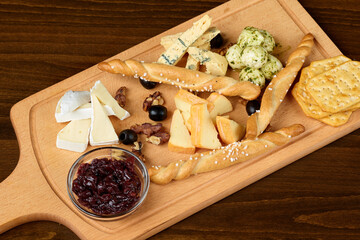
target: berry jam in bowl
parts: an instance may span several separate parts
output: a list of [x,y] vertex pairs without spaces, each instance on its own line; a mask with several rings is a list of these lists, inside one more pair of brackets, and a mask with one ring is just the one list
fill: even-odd
[[80,212],[91,218],[99,220],[114,220],[122,218],[134,212],[143,202],[148,192],[149,186],[149,176],[145,164],[134,154],[124,149],[116,147],[103,147],[89,151],[78,158],[72,166],[68,174],[67,181],[67,189],[70,199]]

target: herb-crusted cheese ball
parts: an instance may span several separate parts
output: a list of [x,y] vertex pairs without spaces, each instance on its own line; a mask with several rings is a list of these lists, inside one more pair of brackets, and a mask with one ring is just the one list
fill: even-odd
[[241,48],[236,44],[234,45],[232,45],[228,50],[226,54],[226,58],[231,68],[240,70],[241,69],[246,66],[241,62]]
[[264,74],[265,78],[271,80],[275,74],[279,72],[282,68],[283,67],[281,62],[275,57],[270,54],[268,56],[268,60],[263,67],[261,67],[260,71]]
[[261,32],[257,28],[253,27],[245,27],[239,36],[237,44],[239,45],[241,49],[244,49],[245,47],[252,46],[261,46],[264,42],[264,37]]
[[239,76],[239,80],[242,81],[248,81],[253,83],[261,87],[261,88],[265,86],[265,77],[263,73],[258,69],[249,67],[246,67],[240,72]]
[[268,53],[271,53],[274,49],[275,45],[275,41],[271,34],[268,31],[264,30],[259,30],[262,34],[264,38],[264,41],[262,45],[267,52],[268,50]]
[[266,50],[263,47],[259,46],[249,46],[251,47],[246,47],[243,51],[241,55],[241,61],[245,66],[255,68],[260,68],[266,63],[268,58],[268,54]]

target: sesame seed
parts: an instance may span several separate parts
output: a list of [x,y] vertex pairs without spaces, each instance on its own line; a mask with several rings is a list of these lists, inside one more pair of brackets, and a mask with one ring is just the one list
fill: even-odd
[[245,156],[248,156],[250,154],[246,153]]
[[125,77],[125,74],[122,74],[123,77]]
[[196,77],[199,77],[199,74],[196,74]]
[[215,161],[215,164],[218,164],[218,161]]
[[272,89],[273,88],[269,88],[267,89],[271,91]]
[[146,71],[143,75],[144,76],[148,75],[147,74]]
[[110,67],[113,69],[116,67],[113,65]]
[[163,76],[163,73],[160,73],[160,76]]
[[263,146],[266,148],[269,146],[267,145]]

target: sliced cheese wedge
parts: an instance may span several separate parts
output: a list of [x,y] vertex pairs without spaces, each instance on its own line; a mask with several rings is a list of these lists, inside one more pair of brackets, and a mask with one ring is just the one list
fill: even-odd
[[174,98],[176,107],[182,111],[186,111],[190,112],[191,105],[196,104],[200,104],[198,103],[205,104],[206,104],[210,112],[214,106],[213,104],[208,102],[208,101],[197,96],[185,90],[181,89],[180,89]]
[[216,119],[216,124],[219,134],[220,137],[223,142],[227,144],[230,144],[239,140],[242,139],[245,134],[245,126],[240,125],[236,122],[232,120],[227,116],[217,116]]
[[57,135],[57,139],[56,144],[57,148],[78,152],[84,152],[86,149],[88,145],[89,131],[91,123],[91,119],[85,119],[81,120],[74,120],[67,124]]
[[185,125],[190,132],[191,130],[191,122],[190,115],[190,111],[181,111],[181,113],[185,123]]
[[188,52],[190,56],[199,61],[201,65],[205,65],[206,67],[206,73],[208,73],[214,75],[223,76],[227,73],[228,63],[225,57],[211,51],[206,50],[198,48],[199,47],[189,47]]
[[[204,49],[210,50],[210,42],[216,35],[220,33],[220,30],[215,27],[210,27],[207,31],[194,42],[191,46],[198,47]],[[168,35],[161,38],[160,43],[165,49],[167,49],[171,47],[183,33],[184,32],[182,32],[171,35]]]
[[90,145],[95,146],[100,145],[117,144],[118,142],[118,137],[110,120],[99,101],[95,94],[91,93],[92,113],[91,121],[90,140]]
[[105,87],[100,81],[97,81],[93,87],[90,92],[96,96],[104,105],[109,105],[107,106],[111,107],[115,114],[115,116],[122,120],[130,116],[130,115],[126,110],[121,107],[120,106],[117,102],[111,95]]
[[[79,107],[73,111],[72,112],[62,113],[60,109],[60,107],[57,107],[55,114],[56,121],[59,122],[68,122],[73,120],[90,119],[92,114],[92,112],[91,103],[85,103],[85,104]],[[108,116],[110,116],[115,115],[114,111],[107,105],[103,105],[105,111]]]
[[180,112],[180,110],[176,109],[173,114],[172,119],[170,130],[170,138],[168,144],[168,148],[170,151],[182,153],[193,154],[195,151],[195,147],[192,143],[191,141],[191,137],[185,125],[184,120]]
[[165,52],[161,54],[160,58],[158,59],[158,63],[161,63],[169,65],[176,65],[178,61],[182,58],[189,46],[191,46],[197,39],[203,35],[205,31],[209,29],[212,19],[208,15],[204,15],[201,19],[193,23],[193,26],[180,35],[175,41]]
[[191,106],[191,138],[193,145],[200,148],[215,149],[220,148],[221,144],[217,136],[218,134],[212,121],[209,114],[206,104],[195,104]]
[[82,105],[86,103],[90,102],[90,92],[88,91],[75,91],[69,90],[62,96],[58,102],[57,107],[61,113],[66,113],[74,111],[76,109]]
[[213,103],[214,107],[210,112],[210,116],[214,124],[215,124],[216,118],[216,116],[224,114],[232,111],[233,109],[231,102],[224,96],[218,93],[214,92],[210,94],[210,95],[206,100],[211,103]]

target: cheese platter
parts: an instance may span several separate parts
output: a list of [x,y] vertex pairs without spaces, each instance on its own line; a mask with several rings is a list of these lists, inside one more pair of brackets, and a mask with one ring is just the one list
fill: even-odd
[[[27,221],[44,219],[59,222],[67,226],[83,239],[105,239],[122,237],[135,239],[146,238],[180,220],[261,178],[360,127],[359,112],[355,112],[344,126],[334,128],[323,124],[304,115],[294,99],[288,94],[270,123],[275,130],[298,122],[305,126],[305,132],[292,140],[287,144],[248,161],[225,169],[197,175],[180,181],[174,181],[164,186],[152,184],[147,198],[142,208],[127,218],[112,222],[105,222],[89,219],[79,213],[71,203],[66,191],[66,176],[72,164],[81,154],[56,149],[56,136],[65,125],[56,122],[53,113],[61,97],[68,91],[89,91],[100,80],[114,97],[118,88],[125,85],[128,89],[126,110],[130,112],[130,117],[121,121],[111,118],[116,134],[134,124],[149,121],[148,116],[141,109],[142,102],[152,91],[146,90],[136,91],[141,84],[132,77],[126,77],[102,72],[95,66],[21,101],[12,108],[11,117],[19,142],[21,154],[18,166],[10,177],[0,184],[0,188],[4,190],[1,196],[5,201],[4,213],[6,217],[0,221],[0,231],[4,231],[12,227]],[[294,50],[304,35],[310,32],[315,36],[316,41],[311,53],[303,65],[308,66],[310,62],[339,55],[340,52],[327,36],[296,1],[264,0],[246,2],[232,1],[225,4],[134,47],[107,60],[120,59],[135,59],[139,61],[154,62],[163,51],[160,39],[165,36],[176,34],[190,28],[193,23],[206,15],[211,16],[213,25],[218,29],[231,41],[235,41],[243,28],[250,25],[269,30],[278,42],[289,45],[289,49]],[[143,152],[147,159],[148,168],[154,165],[165,165],[186,157],[182,154],[168,151],[166,145],[154,146],[148,145]],[[156,89],[162,93],[166,106],[171,114],[176,111],[174,97],[179,89],[161,83]],[[236,109],[229,116],[244,124],[248,118],[245,110],[236,97],[229,97],[230,101]],[[269,17],[272,23],[251,16],[262,11],[270,6],[279,10],[279,15]],[[27,196],[30,200],[26,201],[26,208],[17,208],[17,201],[23,201]],[[246,20],[236,28],[230,27],[230,22]],[[283,63],[290,56],[291,50],[279,57]],[[171,117],[162,122],[166,129],[170,129]],[[21,185],[24,176],[28,177],[32,181]],[[25,193],[20,199],[15,196],[19,190]],[[36,191],[30,191],[33,185],[39,186]],[[281,118],[282,114],[286,114],[287,118]],[[88,151],[95,147],[88,147]]]

